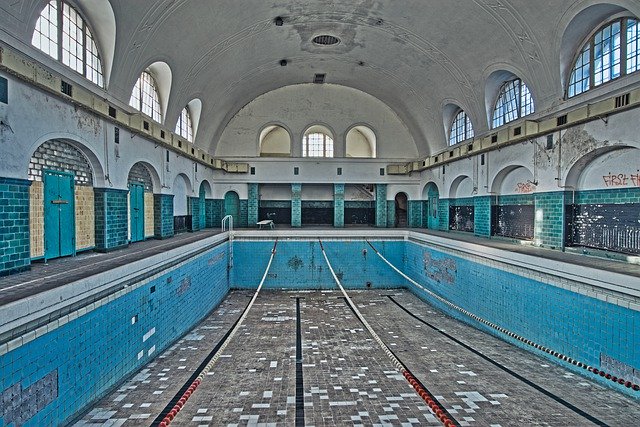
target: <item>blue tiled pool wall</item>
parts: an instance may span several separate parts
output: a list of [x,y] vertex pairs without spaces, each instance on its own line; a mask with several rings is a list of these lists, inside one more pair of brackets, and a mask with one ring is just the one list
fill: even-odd
[[[469,260],[440,252],[409,241],[405,247],[406,255],[405,274],[425,287],[456,305],[517,334],[582,362],[631,380],[633,367],[637,376],[640,369],[640,312],[606,302]],[[421,298],[451,316],[503,338],[505,336],[434,299],[413,285],[409,285],[409,289]],[[584,374],[584,370],[567,363],[565,367]],[[515,340],[509,341],[528,350],[533,348]],[[533,350],[557,363],[558,359],[539,351]],[[609,366],[602,367],[601,358],[609,359]],[[619,390],[630,391],[620,385]],[[614,383],[604,380],[611,387]],[[380,250],[386,257],[387,251]]]
[[0,357],[1,380],[0,397],[3,406],[0,410],[0,426],[15,425],[39,426],[64,424],[78,415],[78,411],[104,394],[131,373],[140,368],[172,343],[191,329],[220,303],[229,290],[227,279],[227,245],[221,245],[114,300],[91,311]]
[[[308,289],[338,289],[327,265],[317,240],[309,241],[278,241],[276,253],[264,284],[265,288],[279,289],[283,288]],[[369,245],[363,241],[322,241],[332,267],[344,286],[351,289],[382,288],[395,288],[407,286],[406,280],[390,268],[374,253]],[[274,241],[235,241],[233,245],[235,267],[232,271],[232,288],[257,288],[267,266]],[[390,261],[402,265],[404,261],[404,241],[377,241],[373,243],[379,250],[383,249],[390,255]]]

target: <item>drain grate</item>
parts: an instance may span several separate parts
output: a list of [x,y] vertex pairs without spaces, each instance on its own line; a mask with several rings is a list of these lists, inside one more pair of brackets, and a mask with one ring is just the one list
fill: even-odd
[[312,39],[312,42],[317,45],[326,46],[336,45],[336,44],[340,43],[340,39],[334,36],[330,35],[318,35]]

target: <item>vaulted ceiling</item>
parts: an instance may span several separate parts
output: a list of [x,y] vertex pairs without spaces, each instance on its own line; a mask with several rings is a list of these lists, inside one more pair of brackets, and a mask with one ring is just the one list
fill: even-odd
[[[165,125],[173,127],[183,107],[195,97],[203,101],[196,145],[212,152],[226,124],[243,106],[260,95],[281,87],[312,82],[315,73],[326,73],[326,82],[358,89],[378,98],[392,108],[410,130],[422,155],[446,147],[443,111],[448,104],[454,104],[468,111],[477,134],[488,130],[487,107],[493,102],[486,89],[492,87],[492,77],[511,73],[523,79],[532,91],[538,112],[557,106],[563,96],[563,80],[567,64],[560,61],[562,49],[574,52],[592,29],[590,20],[596,22],[624,9],[640,14],[640,2],[629,0],[601,3],[589,0],[358,0],[354,1],[304,0],[109,0],[116,22],[112,64],[107,89],[108,95],[127,105],[135,81],[143,70],[154,62],[165,62],[171,70],[171,89],[165,114]],[[45,2],[34,0],[3,1],[2,40],[32,54],[29,44],[35,21]],[[104,33],[107,19],[96,12],[106,0],[77,0],[75,5]],[[313,37],[322,34],[335,36],[341,41],[335,46],[319,46],[312,42]],[[591,16],[579,14],[594,5]],[[282,26],[275,25],[276,16],[282,18]]]

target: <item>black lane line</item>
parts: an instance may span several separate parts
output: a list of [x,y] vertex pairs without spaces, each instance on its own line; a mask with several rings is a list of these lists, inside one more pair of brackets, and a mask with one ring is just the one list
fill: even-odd
[[296,393],[295,398],[296,404],[295,427],[302,427],[305,425],[304,404],[304,394],[303,371],[302,339],[301,324],[300,301],[300,297],[296,297]]
[[577,414],[587,419],[593,423],[600,426],[608,426],[608,424],[589,414],[542,387],[530,380],[515,372],[465,343],[427,322],[414,314],[394,299],[393,296],[387,295],[388,298],[402,310],[418,321],[470,351],[476,355],[500,369],[516,378],[559,403]]
[[[458,422],[444,406],[435,396],[416,376],[412,374],[415,379],[426,393],[428,393],[431,398],[438,403],[438,405],[442,411],[443,411],[456,427],[460,427],[460,424]],[[356,312],[349,302],[345,297],[337,297],[343,299],[345,303],[349,308],[357,319],[362,323],[358,316]],[[402,365],[407,371],[411,373],[404,362],[387,346],[389,350],[393,355]]]
[[243,311],[234,323],[228,330],[224,336],[220,339],[216,345],[203,361],[166,406],[160,413],[151,425],[154,427],[158,427],[159,425],[165,417],[177,403],[193,382],[208,364],[232,332],[248,308],[250,303],[247,303]]

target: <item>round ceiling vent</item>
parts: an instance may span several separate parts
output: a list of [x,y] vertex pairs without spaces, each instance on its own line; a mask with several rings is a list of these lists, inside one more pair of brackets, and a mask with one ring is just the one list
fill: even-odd
[[340,39],[334,36],[330,35],[318,35],[312,39],[312,42],[317,45],[326,46],[331,46],[340,43]]

